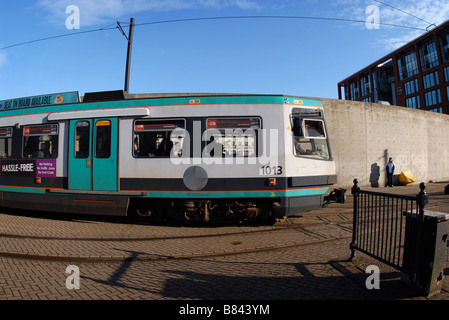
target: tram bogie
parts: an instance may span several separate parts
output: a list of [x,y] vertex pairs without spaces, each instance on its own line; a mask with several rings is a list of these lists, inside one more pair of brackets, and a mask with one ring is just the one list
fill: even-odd
[[177,219],[192,221],[241,221],[273,219],[320,207],[328,190],[336,180],[335,166],[332,157],[323,109],[319,100],[277,95],[153,95],[124,95],[117,100],[117,92],[113,92],[114,99],[108,99],[108,93],[101,93],[98,99],[92,93],[81,102],[78,93],[48,95],[45,100],[53,103],[44,105],[24,106],[25,98],[0,102],[0,206],[35,210],[124,216],[132,214],[146,218]]

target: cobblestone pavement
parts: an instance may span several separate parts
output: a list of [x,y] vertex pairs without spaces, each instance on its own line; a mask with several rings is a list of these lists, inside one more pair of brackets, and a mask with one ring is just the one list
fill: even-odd
[[[84,219],[80,217],[47,215],[43,217],[32,214],[17,214],[11,211],[0,213],[0,300],[167,300],[171,301],[240,300],[262,301],[323,300],[426,300],[413,292],[401,280],[398,272],[358,253],[355,262],[349,262],[352,219],[351,197],[348,193],[348,200],[344,205],[332,204],[325,208],[305,213],[271,226],[248,226],[194,227],[125,223],[119,220]],[[368,290],[365,284],[367,277],[365,270],[366,266],[373,263],[379,266],[381,278],[380,289]],[[432,205],[444,210],[444,200],[449,198],[440,192],[444,185],[435,183],[428,186]],[[449,260],[447,262],[443,291],[432,300],[449,300]],[[389,192],[416,194],[419,190],[416,186],[388,189]],[[79,288],[73,278],[79,270]],[[75,265],[75,270],[66,268]]]

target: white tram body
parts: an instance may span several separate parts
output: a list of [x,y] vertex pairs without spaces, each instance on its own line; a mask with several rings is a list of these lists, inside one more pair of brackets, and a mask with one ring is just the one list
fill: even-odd
[[70,100],[72,93],[0,101],[0,206],[46,211],[111,215],[128,215],[135,213],[144,216],[206,221],[220,221],[228,219],[241,221],[256,218],[280,218],[303,211],[321,207],[326,193],[336,181],[336,170],[330,149],[323,108],[319,100],[279,95],[186,94],[160,95],[130,95],[121,91],[86,94],[82,102],[79,98]]

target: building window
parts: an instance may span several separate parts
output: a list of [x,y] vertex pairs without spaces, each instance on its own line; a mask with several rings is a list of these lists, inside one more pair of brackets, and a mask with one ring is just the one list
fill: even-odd
[[418,66],[416,57],[416,53],[413,51],[409,51],[398,58],[398,64],[399,74],[400,80],[402,80],[418,74]]
[[353,100],[357,100],[359,97],[359,92],[357,79],[352,79],[354,80],[350,80],[349,84],[350,90],[350,99]]
[[419,96],[415,96],[406,99],[406,107],[415,109],[419,109],[420,107],[420,103]]
[[431,42],[426,44],[419,48],[422,67],[422,71],[425,71],[439,65],[438,58],[438,56],[435,42]]
[[371,93],[371,85],[370,78],[369,74],[363,74],[361,77],[360,81],[361,83],[361,96],[363,96],[367,95]]
[[362,99],[362,102],[372,102],[371,99],[372,101],[371,97],[367,97],[367,98]]
[[430,109],[429,111],[439,113],[443,113],[443,107],[439,107],[439,108]]
[[449,67],[447,67],[443,69],[444,73],[445,82],[449,82]]
[[428,92],[425,93],[425,98],[426,106],[431,106],[436,104],[441,103],[441,96],[440,89],[436,90],[435,90]]
[[[449,34],[445,34],[447,35],[440,36],[440,42],[443,60],[445,62],[449,62]],[[445,29],[447,30],[443,30],[444,33],[448,33],[449,31],[449,30]],[[448,81],[447,79],[446,81]]]
[[413,94],[419,90],[418,85],[418,81],[419,80],[415,79],[414,80],[404,83],[405,93],[407,95]]
[[423,76],[423,83],[424,89],[427,89],[439,84],[438,72],[434,72]]

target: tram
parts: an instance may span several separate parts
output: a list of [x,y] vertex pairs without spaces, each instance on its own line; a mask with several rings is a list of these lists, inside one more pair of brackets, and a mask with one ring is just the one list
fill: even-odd
[[77,91],[0,101],[0,207],[31,210],[114,216],[129,216],[133,215],[163,219],[177,219],[195,221],[245,221],[253,219],[275,219],[322,206],[326,194],[336,181],[336,168],[332,157],[322,104],[319,100],[280,95],[204,94],[129,94],[125,91],[115,91],[86,93],[82,98]]

